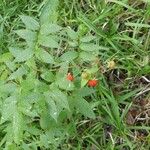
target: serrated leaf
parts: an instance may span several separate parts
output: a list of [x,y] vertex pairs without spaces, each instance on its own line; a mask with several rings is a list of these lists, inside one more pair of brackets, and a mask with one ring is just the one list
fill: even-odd
[[91,107],[91,106],[84,98],[77,96],[74,101],[75,101],[75,106],[78,111],[86,117],[93,118],[95,118],[95,115]]
[[6,62],[12,60],[13,58],[12,54],[9,52],[5,52],[7,53],[2,54],[0,58],[0,63]]
[[64,90],[71,91],[74,89],[74,85],[73,82],[70,81],[66,79],[67,71],[68,73],[68,66],[69,68],[68,64],[69,65],[67,61],[63,62],[59,70],[59,71],[56,75],[56,83],[59,87],[59,88]]
[[22,49],[17,47],[10,47],[9,50],[11,54],[15,57],[15,61],[18,62],[22,62],[26,61],[32,57],[34,53],[33,53],[32,49],[29,48],[25,50]]
[[69,46],[73,47],[77,47],[79,45],[77,41],[68,41]]
[[30,105],[27,107],[24,106],[19,108],[20,113],[22,113],[24,115],[28,116],[32,118],[34,118],[38,116],[38,114],[35,110],[31,111],[30,109]]
[[42,134],[41,136],[40,134],[40,142],[42,145],[48,149],[49,147],[49,137],[46,135]]
[[2,112],[1,123],[0,121],[1,124],[11,119],[13,115],[16,108],[16,106],[17,100],[15,96],[11,96],[9,97],[6,99],[5,100],[2,108]]
[[34,126],[29,126],[31,127],[26,126],[25,130],[31,134],[34,135],[38,136],[38,135],[42,134],[42,132],[38,127]]
[[24,39],[28,41],[28,40],[33,41],[36,39],[36,32],[30,31],[32,30],[24,29],[19,29],[21,30],[16,30],[15,33],[19,35],[17,36],[19,36]]
[[4,81],[7,80],[7,79],[9,75],[9,71],[8,70],[4,70],[0,76],[0,80],[3,80],[1,81],[5,80]]
[[[55,127],[56,127],[56,121],[55,123],[53,119],[55,118],[52,118],[50,114],[49,109],[47,110],[43,113],[42,114],[40,118],[40,125],[42,129],[49,129]],[[49,106],[49,108],[50,108],[50,107]]]
[[47,91],[49,89],[49,85],[41,81],[38,81],[36,84],[36,89],[37,91],[42,93],[43,92]]
[[96,40],[96,37],[91,35],[87,36],[85,36],[80,39],[81,42],[90,42],[94,40],[95,38]]
[[74,90],[74,84],[70,81],[67,80],[66,77],[62,76],[63,77],[58,77],[56,83],[57,85],[58,83],[59,88],[65,90],[70,91]]
[[97,56],[88,52],[82,51],[81,53],[80,51],[79,58],[80,58],[84,61],[91,61],[95,60],[96,57]]
[[92,43],[83,43],[80,45],[80,49],[86,51],[90,52],[88,51],[92,52],[97,51],[100,49],[100,46],[96,44]]
[[58,78],[62,78],[62,77],[66,76],[67,72],[68,74],[69,63],[67,62],[62,62],[60,65],[60,67],[58,73],[56,74]]
[[15,92],[16,88],[17,90],[17,85],[14,83],[8,83],[0,85],[0,92],[3,93],[4,92],[9,94]]
[[69,109],[69,106],[66,94],[65,94],[59,90],[57,89],[56,89],[51,92],[51,96],[54,100],[55,98],[56,103],[61,107],[64,108]]
[[50,92],[46,93],[46,97],[48,98],[47,101],[48,99],[51,100],[53,99],[57,105],[58,106],[62,108],[66,108],[69,109],[69,107],[67,97],[65,94],[58,89],[55,89]]
[[64,109],[63,108],[69,109],[69,105],[68,103],[67,96],[59,90],[57,89],[55,89],[50,92],[46,92],[45,94],[46,100],[48,103],[50,107],[50,114],[56,121],[58,117],[60,112]]
[[57,18],[57,9],[59,2],[58,0],[49,0],[47,1],[46,1],[45,5],[42,10],[41,13],[40,17],[40,21],[41,25],[46,23],[55,22],[56,22]]
[[30,144],[23,143],[22,145],[22,149],[25,150],[31,150],[30,145]]
[[33,18],[29,16],[21,15],[20,17],[21,19],[25,25],[27,29],[36,30],[40,29],[39,28],[39,23]]
[[6,68],[6,66],[4,65],[0,65],[0,75]]
[[17,144],[21,144],[20,143],[22,139],[23,131],[23,117],[21,113],[21,112],[18,111],[17,106],[13,114],[13,118],[11,119],[13,119],[12,124],[12,129],[14,142]]
[[54,60],[53,56],[49,53],[43,49],[39,49],[38,53],[37,54],[38,59],[39,59],[44,62],[50,64],[54,64],[55,63]]
[[69,51],[65,53],[61,56],[61,60],[64,61],[68,61],[69,62],[73,60],[78,57],[78,53],[74,51]]
[[59,115],[59,110],[58,112],[57,107],[54,100],[50,100],[52,101],[48,101],[49,107],[49,112],[53,119],[54,118],[57,122],[57,119]]
[[76,91],[75,90],[75,95],[80,95],[82,97],[89,96],[95,92],[95,90],[91,88],[86,87],[82,87],[84,88],[81,88]]
[[87,69],[86,68],[86,72],[90,74],[94,74],[98,72],[99,68],[97,65],[95,66],[91,67],[93,68]]
[[35,79],[30,77],[31,78],[26,78],[26,80],[22,80],[20,84],[22,89],[22,92],[26,91],[30,91],[30,90],[34,89],[36,84],[35,85],[36,81]]
[[5,63],[8,68],[12,71],[14,71],[16,68],[17,67],[14,61],[8,61]]
[[47,23],[49,24],[45,24],[41,26],[40,34],[49,35],[47,34],[55,33],[61,30],[62,28],[62,27],[56,24],[52,23]]
[[26,74],[27,74],[27,70],[22,66],[19,68],[9,76],[8,80],[13,80],[21,77]]
[[55,40],[53,36],[49,35],[50,36],[40,35],[39,40],[38,41],[40,45],[51,48],[58,48],[59,46],[58,42]]
[[78,33],[73,30],[70,28],[68,28],[67,31],[67,33],[70,39],[75,40],[79,39],[78,38]]
[[49,82],[50,82],[54,81],[54,77],[55,78],[53,73],[49,71],[45,71],[45,72],[41,74],[41,78]]

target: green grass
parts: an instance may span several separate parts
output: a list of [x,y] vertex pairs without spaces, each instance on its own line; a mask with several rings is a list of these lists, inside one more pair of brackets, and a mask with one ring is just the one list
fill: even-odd
[[[146,150],[150,149],[150,126],[149,114],[150,108],[149,104],[150,100],[150,18],[150,1],[148,0],[131,1],[125,0],[73,0],[61,0],[57,10],[58,15],[56,23],[65,28],[69,27],[78,33],[80,38],[86,35],[92,35],[95,37],[94,42],[101,47],[101,48],[97,57],[100,70],[95,73],[99,81],[99,85],[94,89],[94,92],[88,91],[86,92],[88,93],[84,98],[92,107],[96,116],[93,120],[88,117],[83,117],[76,109],[76,113],[72,112],[68,115],[64,111],[60,116],[58,123],[51,118],[46,120],[53,123],[54,131],[58,136],[50,145],[51,147],[46,146],[47,142],[47,138],[50,139],[52,133],[49,131],[47,136],[45,130],[40,128],[41,124],[38,117],[34,120],[26,119],[25,121],[30,124],[30,128],[28,132],[25,132],[22,144],[21,145],[13,144],[9,146],[9,141],[5,142],[5,134],[9,132],[10,129],[6,129],[8,122],[6,122],[0,125],[0,146],[2,150],[6,145],[8,150],[15,149],[22,150],[38,148],[42,150],[50,149],[77,150],[136,150]],[[7,53],[10,46],[15,45],[19,43],[25,45],[16,35],[14,31],[23,28],[24,26],[19,16],[24,14],[38,19],[42,11],[42,9],[46,1],[34,0],[29,1],[25,0],[16,0],[12,1],[4,0],[0,0],[0,51],[1,55]],[[38,67],[30,62],[24,64],[37,69],[36,75],[34,75],[34,71],[29,75],[30,77],[35,76],[42,82],[44,81],[37,77],[43,70],[52,69],[55,75],[57,75],[59,64],[55,67],[36,62]],[[72,69],[77,78],[77,83],[80,79],[79,74],[86,68],[94,67],[94,62],[87,63],[83,63],[78,60],[72,62],[70,69]],[[0,75],[2,81],[10,82],[6,77],[24,63],[22,63],[18,63],[15,69],[9,70],[14,64],[5,64],[0,58]],[[53,54],[57,53],[57,57],[66,51],[69,46],[65,42],[70,39],[66,37],[65,33],[62,33],[61,40],[65,44]],[[22,82],[23,78],[11,81],[26,88],[28,83]],[[75,95],[76,91],[72,93],[67,91],[63,93],[68,94],[70,105]],[[113,59],[116,65],[114,69],[109,69],[106,64]],[[0,98],[0,110],[2,110],[1,106],[6,96],[4,93]],[[43,107],[44,103],[40,102],[39,108],[35,108],[38,110]],[[47,88],[47,86],[41,85],[41,91]],[[80,48],[74,48],[75,51],[80,52]],[[82,91],[77,91],[79,94],[83,94]],[[42,84],[48,84],[46,81]],[[68,116],[68,120],[64,118]],[[71,51],[73,48],[69,48]]]
[[21,26],[20,22],[19,15],[24,14],[33,16],[38,14],[38,12],[41,2],[40,0],[36,0],[31,1],[25,0],[17,0],[13,1],[9,0],[0,0],[0,35],[1,42],[0,45],[0,53],[2,53],[6,51],[8,51],[7,46],[14,42],[14,40],[12,36],[14,30],[18,29],[19,26]]

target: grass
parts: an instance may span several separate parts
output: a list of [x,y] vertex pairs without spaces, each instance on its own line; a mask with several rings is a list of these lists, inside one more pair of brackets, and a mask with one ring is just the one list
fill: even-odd
[[[150,2],[142,0],[137,1],[117,0],[71,0],[73,1],[65,0],[61,0],[58,10],[58,21],[59,25],[66,27],[68,26],[81,34],[79,36],[91,34],[97,38],[96,42],[103,47],[100,51],[99,57],[101,69],[107,70],[102,74],[98,74],[100,82],[98,88],[88,97],[87,95],[86,99],[92,106],[96,115],[96,119],[91,119],[83,117],[79,114],[76,114],[69,125],[68,129],[69,135],[62,135],[59,140],[61,141],[58,149],[78,150],[82,149],[91,150],[132,150],[136,149],[141,150],[146,150],[150,149],[150,127],[149,129],[150,122],[149,117],[150,105],[150,50]],[[1,0],[0,3],[0,48],[1,54],[8,52],[8,47],[15,43],[16,36],[13,31],[23,26],[19,17],[19,15],[24,14],[38,18],[38,13],[40,12],[44,2],[37,0],[30,1],[24,0],[5,1]],[[116,65],[115,69],[107,69],[107,64],[110,60],[114,60]],[[36,141],[36,136],[34,140]]]
[[9,36],[11,35],[12,37],[13,31],[13,30],[17,29],[21,24],[20,23],[19,15],[23,14],[30,15],[37,15],[39,7],[40,7],[41,2],[40,0],[35,1],[19,0],[12,1],[8,0],[0,0],[0,13],[1,11],[0,18],[0,32],[1,36],[0,37],[1,41],[0,46],[1,51],[0,52],[2,53],[6,51],[8,51],[7,48],[7,46],[14,42],[13,38]]

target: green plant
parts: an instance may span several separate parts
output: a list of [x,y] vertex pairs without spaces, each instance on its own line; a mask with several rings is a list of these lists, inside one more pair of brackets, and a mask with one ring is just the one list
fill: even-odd
[[[31,147],[31,149],[37,147],[50,148],[56,148],[62,142],[61,139],[63,136],[67,136],[69,127],[72,121],[72,116],[78,112],[78,111],[86,117],[95,118],[95,116],[90,103],[85,100],[84,97],[89,95],[91,90],[85,86],[81,88],[80,84],[81,80],[80,76],[82,68],[76,66],[75,61],[82,65],[84,62],[94,60],[98,53],[100,46],[94,43],[94,39],[93,36],[80,37],[77,32],[74,31],[70,28],[62,27],[57,24],[57,14],[56,9],[59,1],[48,1],[42,10],[39,21],[31,17],[22,15],[20,17],[26,28],[17,30],[15,32],[19,37],[18,41],[19,41],[18,45],[9,48],[9,52],[2,55],[1,62],[3,64],[0,89],[2,94],[1,97],[2,102],[1,109],[1,126],[5,126],[1,133],[5,135],[2,140],[1,145],[2,147],[5,142],[6,149],[18,147],[16,145],[23,145],[24,149]],[[73,72],[77,80],[73,82],[66,79],[67,74],[70,69]],[[81,90],[89,90],[84,96],[80,94]],[[90,57],[89,52],[93,51],[94,49],[95,51],[92,58]],[[69,120],[67,124],[62,122]]]
[[[96,149],[100,150],[109,149],[133,149],[138,148],[145,149],[149,149],[149,129],[146,116],[146,122],[142,123],[136,120],[143,112],[147,114],[148,110],[146,101],[141,104],[133,102],[139,99],[149,99],[149,75],[150,71],[149,64],[149,27],[148,22],[149,6],[149,2],[132,2],[113,0],[103,1],[91,0],[80,1],[56,0],[45,0],[39,5],[39,1],[31,1],[28,5],[26,0],[16,0],[7,7],[7,2],[0,3],[0,8],[3,12],[2,17],[0,15],[0,32],[2,36],[0,46],[3,50],[0,59],[0,148],[7,150],[33,150],[39,149],[43,150],[50,149],[76,149]],[[16,9],[12,12],[11,6]],[[28,14],[23,16],[22,12]],[[142,132],[144,132],[144,136],[142,137]]]

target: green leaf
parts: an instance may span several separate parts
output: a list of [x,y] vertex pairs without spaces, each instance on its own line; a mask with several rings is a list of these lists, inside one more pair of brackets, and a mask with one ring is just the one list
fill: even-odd
[[45,24],[41,26],[40,34],[48,35],[49,34],[59,32],[62,28],[62,27],[56,24],[52,23],[48,24],[50,23],[46,24]]
[[96,37],[91,35],[87,36],[85,36],[80,39],[81,42],[90,42],[94,40],[95,38],[96,40]]
[[100,50],[102,48],[98,45],[93,43],[83,43],[80,45],[80,49],[85,51],[89,51],[87,52],[91,51],[89,52],[94,51],[92,52]]
[[91,106],[84,98],[77,96],[76,98],[75,96],[74,102],[75,100],[74,104],[75,102],[75,106],[78,111],[86,117],[93,118],[95,118],[95,115],[93,111]]
[[67,90],[68,91],[72,91],[74,89],[74,85],[73,82],[70,81],[66,79],[67,73],[68,73],[68,69],[69,65],[68,67],[68,62],[66,61],[62,63],[58,73],[56,75],[56,85],[58,85],[60,89]]
[[40,142],[42,145],[48,149],[49,147],[49,137],[46,135],[42,134],[41,136],[40,134]]
[[24,50],[20,48],[16,47],[10,47],[9,50],[11,54],[15,57],[15,61],[18,62],[22,62],[26,61],[32,57],[34,53],[33,52],[30,48]]
[[14,71],[17,67],[17,66],[14,61],[8,61],[5,63],[8,68],[12,71],[14,72]]
[[19,68],[9,76],[8,80],[13,80],[21,77],[26,74],[27,74],[27,70],[22,66]]
[[7,142],[5,146],[5,149],[3,150],[15,150],[13,149],[18,150],[19,150],[16,145],[15,143],[11,143]]
[[29,107],[25,106],[19,107],[19,110],[22,114],[30,117],[33,118],[38,116],[38,112],[37,114],[36,110],[31,111],[30,109],[30,105],[27,106]]
[[86,87],[82,87],[84,88],[81,88],[76,91],[75,90],[75,95],[79,95],[83,97],[88,96],[89,96],[95,92],[95,90],[91,88]]
[[91,61],[95,60],[96,57],[97,56],[92,54],[91,56],[91,53],[87,52],[82,51],[84,52],[80,52],[79,57],[80,58],[84,61]]
[[49,107],[49,112],[53,119],[54,118],[57,122],[57,119],[59,115],[59,110],[58,112],[56,104],[54,100],[50,100],[52,101],[48,101]]
[[49,36],[41,35],[40,36],[38,41],[40,45],[51,48],[58,48],[59,46],[58,42],[57,42],[55,38],[54,40],[54,37],[50,35]]
[[7,98],[6,98],[3,105],[2,110],[2,115],[0,123],[2,124],[3,123],[11,119],[12,118],[16,108],[16,105],[17,101],[16,96],[11,96]]
[[33,135],[36,135],[37,136],[41,134],[42,132],[38,127],[34,126],[26,126],[25,129],[26,131]]
[[46,24],[52,22],[56,22],[57,18],[57,12],[56,12],[59,2],[59,0],[47,0],[41,12],[40,19],[40,21],[41,25]]
[[74,51],[69,51],[65,53],[61,56],[61,60],[64,61],[68,61],[69,62],[73,60],[78,57],[78,53]]
[[69,63],[67,62],[62,62],[60,65],[60,67],[58,73],[55,75],[59,78],[66,77],[67,73],[68,73]]
[[[56,122],[52,119],[54,119],[56,118],[52,118],[51,115],[50,106],[48,110],[47,110],[43,113],[42,114],[40,118],[40,125],[42,129],[50,129],[54,127],[56,127]],[[57,117],[56,119],[57,120]]]
[[70,109],[69,108],[67,97],[66,94],[65,94],[58,89],[55,89],[50,92],[46,94],[49,94],[47,96],[49,97],[46,97],[50,100],[53,99],[57,105],[58,106],[62,108]]
[[24,126],[23,121],[23,117],[21,113],[21,112],[18,111],[17,106],[15,110],[16,111],[14,111],[12,119],[13,119],[12,124],[12,129],[14,142],[17,144],[21,144],[20,143],[22,139],[23,133],[23,124]]
[[37,33],[27,29],[19,29],[21,30],[16,30],[15,33],[19,35],[17,36],[19,36],[23,39],[24,39],[28,42],[34,42],[36,39]]
[[0,75],[6,68],[6,66],[4,65],[0,65]]
[[30,148],[30,144],[23,143],[22,145],[22,149],[25,150],[32,150]]
[[57,89],[55,89],[49,92],[46,92],[45,95],[47,103],[48,102],[50,109],[49,108],[50,114],[55,120],[57,120],[59,114],[63,109],[64,108],[69,109],[69,105],[68,103],[67,96],[59,90]]
[[16,88],[17,90],[17,85],[14,83],[8,83],[4,84],[0,84],[0,92],[3,93],[4,93],[4,92],[9,94],[15,92]]
[[75,40],[79,39],[78,38],[78,33],[73,30],[70,28],[68,28],[67,31],[67,33],[70,39]]
[[77,41],[68,41],[69,46],[73,47],[77,47],[79,45]]
[[4,82],[7,78],[9,74],[9,72],[10,71],[7,70],[3,71],[0,77],[0,80],[4,80]]
[[45,72],[41,74],[41,78],[49,82],[53,82],[55,77],[53,73],[49,71],[45,71]]
[[67,95],[60,91],[61,90],[56,89],[52,91],[51,94],[52,99],[55,99],[56,103],[61,107],[64,108],[69,109],[69,103],[68,105]]
[[53,56],[49,53],[43,49],[39,49],[37,53],[38,60],[39,58],[42,62],[50,64],[54,64],[55,63],[54,60]]
[[86,79],[82,78],[81,81],[81,88],[85,86],[87,83],[89,79]]
[[0,58],[0,63],[6,62],[12,60],[13,58],[12,54],[9,52],[5,52],[7,53],[2,54]]
[[25,25],[27,29],[36,30],[40,29],[39,28],[39,23],[33,18],[29,16],[21,15],[20,17],[21,19]]
[[99,68],[100,67],[96,65],[91,68],[89,69],[86,69],[86,72],[90,74],[94,74],[98,72]]
[[59,88],[65,90],[70,91],[74,90],[74,84],[72,82],[67,80],[66,77],[62,76],[60,77],[58,77],[56,83],[57,85],[58,83]]

